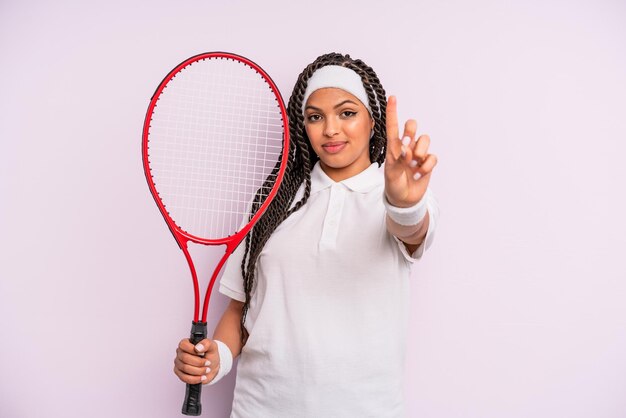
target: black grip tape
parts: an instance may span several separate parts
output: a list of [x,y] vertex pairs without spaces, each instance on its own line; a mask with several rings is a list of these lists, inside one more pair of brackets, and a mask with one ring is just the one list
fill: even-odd
[[[199,416],[202,410],[201,399],[201,392],[202,384],[187,384],[185,398],[182,408],[182,412],[184,415]],[[207,326],[206,322],[192,322],[190,340],[194,345],[207,337]]]

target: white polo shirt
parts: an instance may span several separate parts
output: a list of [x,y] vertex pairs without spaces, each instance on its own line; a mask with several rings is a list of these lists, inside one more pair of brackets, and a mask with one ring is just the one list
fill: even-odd
[[[387,232],[383,201],[384,183],[383,166],[379,169],[376,163],[357,175],[337,183],[327,176],[317,162],[311,173],[312,189],[307,203],[278,226],[262,250],[256,265],[256,279],[245,324],[250,336],[239,357],[231,418],[366,418],[404,418],[403,382],[409,299],[410,266],[432,243],[439,213],[435,198],[429,190],[426,195],[429,214],[429,229],[424,243],[410,256],[402,242]],[[219,292],[240,301],[245,301],[240,265],[245,247],[242,243],[230,257],[220,281]],[[302,185],[294,202],[304,194]]]

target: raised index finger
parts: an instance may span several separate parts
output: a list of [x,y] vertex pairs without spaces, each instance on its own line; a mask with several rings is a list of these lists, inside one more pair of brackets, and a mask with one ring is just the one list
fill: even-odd
[[388,150],[392,151],[396,156],[400,154],[401,142],[400,144],[398,133],[397,101],[396,96],[390,96],[387,102],[386,115],[387,146]]

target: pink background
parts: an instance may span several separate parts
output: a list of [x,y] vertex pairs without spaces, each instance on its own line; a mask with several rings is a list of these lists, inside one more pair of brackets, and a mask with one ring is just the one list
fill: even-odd
[[[331,51],[349,53],[375,67],[388,93],[397,95],[402,119],[417,118],[420,133],[428,133],[440,161],[431,183],[443,211],[434,246],[414,269],[407,388],[410,418],[626,417],[626,266],[625,180],[626,176],[626,4],[618,1],[327,1],[213,1],[87,2],[3,0],[0,4],[0,331],[0,417],[173,417],[179,414],[184,388],[171,371],[175,346],[188,332],[191,316],[191,283],[186,264],[150,196],[141,166],[140,147],[142,123],[150,96],[164,75],[178,62],[201,51],[228,50],[250,57],[271,74],[287,100],[298,72],[318,55]],[[228,417],[235,373],[204,391],[204,417]],[[227,298],[214,291],[210,330],[220,315]],[[208,267],[217,253],[202,256]],[[371,362],[386,361],[372,352]]]

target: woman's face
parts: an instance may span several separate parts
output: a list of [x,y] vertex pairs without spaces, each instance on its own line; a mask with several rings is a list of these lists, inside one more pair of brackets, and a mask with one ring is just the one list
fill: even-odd
[[315,153],[319,156],[321,167],[327,175],[337,182],[353,176],[368,168],[371,164],[369,151],[370,133],[374,126],[374,122],[365,106],[353,95],[344,90],[336,88],[323,88],[316,91],[310,95],[306,104],[304,120],[306,132]]

